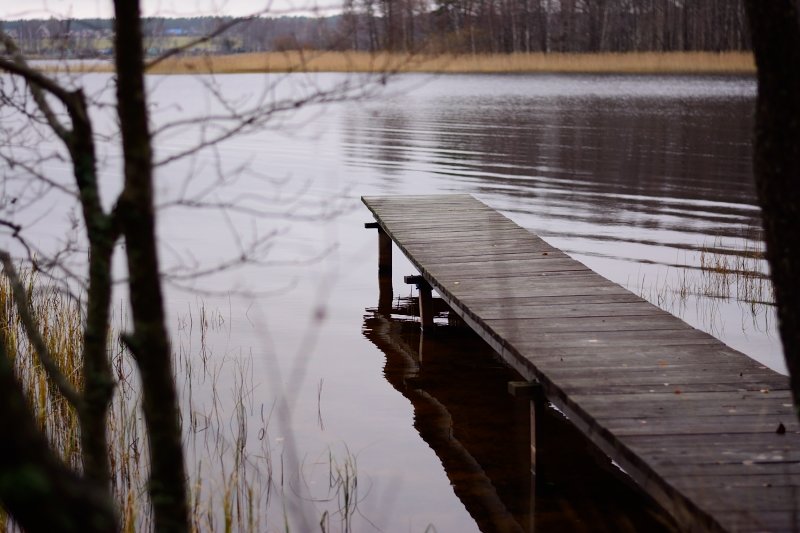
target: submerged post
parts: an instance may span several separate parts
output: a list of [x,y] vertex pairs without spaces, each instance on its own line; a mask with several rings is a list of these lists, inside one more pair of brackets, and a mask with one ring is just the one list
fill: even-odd
[[418,275],[414,276],[405,276],[404,281],[408,284],[413,284],[417,286],[419,297],[419,303],[421,327],[423,331],[431,331],[433,326],[433,313],[432,290],[431,285],[421,276]]
[[508,391],[517,401],[528,404],[530,443],[529,451],[530,455],[530,475],[528,517],[527,531],[536,531],[536,493],[537,481],[542,477],[537,475],[537,455],[541,459],[545,439],[553,439],[554,435],[545,435],[543,429],[547,406],[546,396],[541,385],[538,381],[510,381],[508,385]]
[[365,228],[378,230],[379,249],[378,258],[378,267],[379,275],[390,275],[392,270],[392,240],[380,225],[376,222],[372,222],[370,223],[365,223]]
[[393,296],[393,292],[392,277],[385,275],[379,275],[378,281],[379,287],[378,311],[382,316],[390,317],[392,312]]
[[516,398],[530,401],[530,431],[531,465],[532,471],[535,475],[536,469],[537,448],[541,453],[541,443],[536,442],[546,437],[542,433],[542,429],[545,410],[547,406],[546,398],[541,385],[538,381],[526,382],[528,381],[513,381],[508,384],[509,393]]

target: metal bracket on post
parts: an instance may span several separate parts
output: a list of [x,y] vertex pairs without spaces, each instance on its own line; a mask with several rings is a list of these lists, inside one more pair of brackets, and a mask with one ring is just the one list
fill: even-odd
[[404,276],[405,283],[409,284],[413,284],[417,286],[419,295],[419,303],[421,327],[423,331],[431,331],[433,326],[433,316],[432,293],[432,289],[429,283],[420,275]]
[[387,276],[391,275],[392,269],[392,240],[378,222],[371,222],[369,223],[365,223],[364,227],[367,229],[378,229],[379,244],[378,265],[378,271],[381,276],[385,275]]

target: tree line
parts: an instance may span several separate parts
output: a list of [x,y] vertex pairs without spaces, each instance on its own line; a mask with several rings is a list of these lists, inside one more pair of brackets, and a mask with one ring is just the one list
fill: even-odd
[[[293,49],[457,53],[464,53],[690,51],[751,50],[743,0],[344,0],[342,14],[325,17],[256,17],[243,19],[236,25],[230,17],[149,18],[143,19],[143,35],[163,48],[158,40],[210,34],[223,25],[228,29],[203,46],[202,51],[216,53],[279,51]],[[86,56],[102,49],[98,44],[112,31],[112,20],[69,20],[10,20],[2,25],[14,35],[24,52],[41,52],[45,40],[50,44],[49,53],[80,50]]]
[[751,49],[743,0],[437,0],[432,4],[424,0],[347,0],[342,22],[343,34],[349,36],[349,47],[362,50],[412,51],[431,46],[438,52],[467,53],[682,51],[722,51]]
[[[144,18],[142,22],[143,45],[147,56],[157,55],[172,47],[176,48],[191,40],[203,40],[196,45],[185,49],[184,53],[230,53],[276,51],[295,49],[312,49],[316,50],[337,49],[340,41],[340,16],[325,17],[286,16],[282,17],[254,17],[237,20],[231,17],[210,17],[170,18],[158,17]],[[13,38],[20,50],[29,57],[93,57],[111,55],[114,27],[112,19],[62,19],[50,18],[0,21],[0,29]],[[226,31],[218,32],[221,27]]]

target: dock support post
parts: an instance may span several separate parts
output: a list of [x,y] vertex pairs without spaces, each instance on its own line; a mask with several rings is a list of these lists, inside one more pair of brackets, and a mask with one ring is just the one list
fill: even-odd
[[513,381],[508,383],[508,390],[510,394],[520,401],[526,401],[529,405],[530,429],[530,501],[528,513],[528,521],[526,530],[532,532],[536,531],[536,497],[537,475],[537,456],[541,456],[544,448],[543,441],[549,437],[543,431],[547,405],[547,401],[541,385],[538,381]]
[[531,470],[536,473],[536,459],[537,437],[541,439],[542,435],[537,435],[540,431],[542,427],[542,421],[544,417],[544,411],[547,406],[545,401],[544,390],[542,390],[542,384],[537,381],[510,381],[508,384],[508,391],[513,397],[529,400],[531,403]]
[[378,272],[379,294],[378,312],[385,316],[391,316],[393,298],[392,273],[392,240],[377,222],[365,223],[365,228],[370,229],[377,229],[378,233],[379,248],[378,259]]
[[431,331],[434,323],[433,318],[433,314],[432,289],[429,283],[421,276],[405,276],[404,281],[408,284],[413,284],[417,286],[419,297],[419,303],[421,327],[423,331]]
[[379,287],[378,312],[380,314],[387,317],[391,316],[393,300],[393,285],[391,276],[379,275],[378,281]]
[[508,384],[508,389],[510,394],[517,398],[526,399],[530,401],[530,408],[531,456],[531,468],[535,474],[536,468],[537,447],[541,449],[541,443],[536,442],[545,438],[541,431],[547,406],[546,399],[541,385],[538,381],[526,382],[515,381]]
[[378,267],[379,275],[391,275],[392,269],[392,241],[388,234],[384,230],[376,221],[371,223],[365,223],[365,228],[370,229],[377,229],[378,231],[379,250],[378,257]]

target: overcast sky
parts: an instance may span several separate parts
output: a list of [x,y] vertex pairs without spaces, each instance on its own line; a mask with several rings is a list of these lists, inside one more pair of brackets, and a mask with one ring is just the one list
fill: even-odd
[[[261,10],[268,10],[275,15],[288,14],[309,14],[315,6],[334,5],[335,0],[157,0],[142,0],[144,16],[164,16],[168,17],[214,15],[224,15],[239,16],[253,14]],[[107,18],[111,16],[111,0],[0,0],[0,18],[6,19],[64,17],[82,18],[99,17]]]

